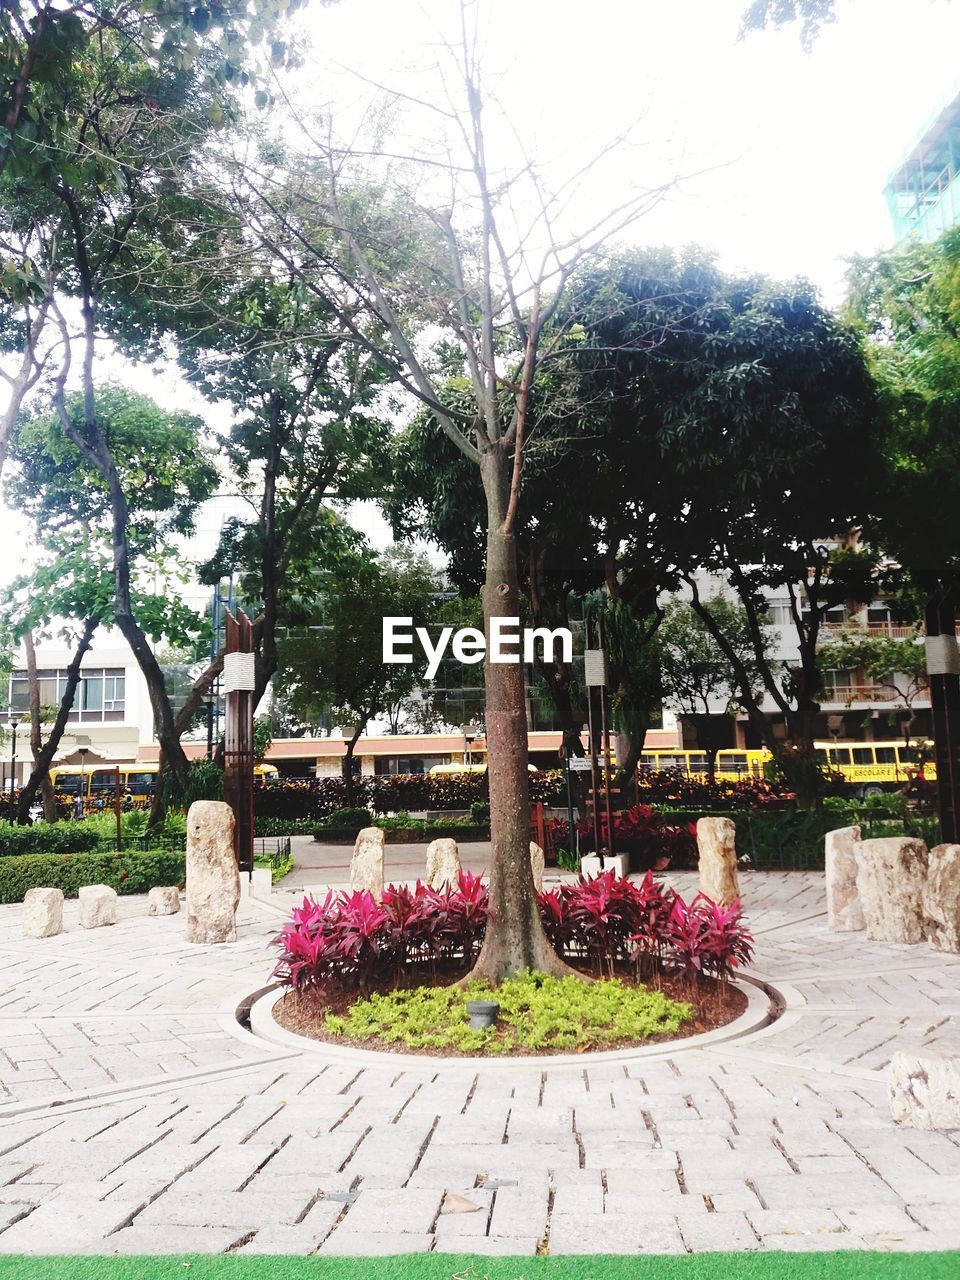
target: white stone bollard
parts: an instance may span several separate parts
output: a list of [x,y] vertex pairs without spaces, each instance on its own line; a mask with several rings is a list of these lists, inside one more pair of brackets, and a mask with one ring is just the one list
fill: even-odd
[[379,901],[382,897],[384,882],[384,830],[377,827],[367,827],[360,831],[356,839],[350,870],[350,883],[353,890],[367,890]]
[[148,916],[164,916],[178,913],[180,909],[180,898],[178,886],[154,886],[148,892]]
[[709,900],[729,906],[740,898],[735,841],[736,829],[734,822],[726,817],[704,817],[697,820],[696,829],[700,890]]
[[916,944],[924,940],[925,928],[923,901],[928,862],[928,851],[923,841],[904,837],[888,837],[863,841],[855,848],[858,866],[857,891],[865,919],[867,937],[872,940],[896,943]]
[[79,920],[80,926],[87,929],[101,927],[115,924],[117,920],[117,893],[112,887],[101,884],[80,887],[78,893],[80,916]]
[[898,1125],[922,1130],[960,1130],[960,1056],[950,1056],[922,1050],[916,1053],[901,1052],[894,1055],[888,1073],[888,1095],[892,1117]]
[[861,843],[860,826],[850,826],[828,832],[825,837],[825,878],[827,901],[828,927],[834,931],[859,931],[867,927],[857,890],[857,846]]
[[271,897],[273,884],[272,877],[272,870],[268,867],[255,868],[252,873],[250,888],[250,894],[253,898],[263,900]]
[[426,852],[426,866],[425,871],[426,883],[433,889],[456,886],[461,869],[461,863],[457,841],[451,838],[437,838],[429,843]]
[[25,937],[43,938],[57,935],[63,931],[63,912],[64,894],[60,889],[49,887],[34,887],[27,891],[23,900],[23,931]]
[[619,878],[624,878],[628,875],[629,869],[629,854],[611,854],[603,856],[603,869],[605,872],[613,870]]
[[229,805],[219,801],[196,801],[190,806],[187,817],[186,883],[186,940],[191,943],[214,944],[236,941],[236,912],[240,897],[240,880],[234,852],[234,817]]
[[585,877],[594,877],[600,875],[602,871],[602,860],[600,856],[595,854],[592,854],[581,857],[580,865],[581,875]]
[[940,844],[929,852],[928,872],[923,891],[923,907],[927,940],[934,949],[949,952],[960,952],[960,844]]

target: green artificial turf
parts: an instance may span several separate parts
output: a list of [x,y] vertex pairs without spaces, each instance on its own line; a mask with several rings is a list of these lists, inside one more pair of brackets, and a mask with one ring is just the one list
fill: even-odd
[[956,1280],[960,1273],[960,1252],[906,1254],[845,1251],[814,1254],[776,1253],[706,1253],[678,1256],[635,1257],[615,1256],[571,1256],[539,1258],[484,1258],[462,1255],[425,1254],[378,1258],[297,1258],[278,1256],[175,1255],[161,1258],[52,1257],[42,1258],[0,1257],[0,1280],[172,1280],[175,1276],[191,1280]]

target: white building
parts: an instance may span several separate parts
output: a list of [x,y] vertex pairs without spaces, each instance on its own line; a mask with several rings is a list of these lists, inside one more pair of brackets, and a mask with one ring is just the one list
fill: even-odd
[[[126,642],[117,630],[98,630],[81,664],[81,677],[58,757],[69,754],[80,746],[89,747],[91,754],[119,762],[136,761],[141,744],[154,740],[153,717],[146,682]],[[22,781],[28,772],[31,757],[26,656],[22,649],[13,658],[9,687],[9,709],[2,714],[3,740],[0,750],[0,777],[9,788],[14,734],[11,728],[16,721],[16,781]],[[52,641],[37,645],[37,663],[41,705],[45,714],[45,723],[51,723],[66,685],[68,667],[73,654],[64,642]]]

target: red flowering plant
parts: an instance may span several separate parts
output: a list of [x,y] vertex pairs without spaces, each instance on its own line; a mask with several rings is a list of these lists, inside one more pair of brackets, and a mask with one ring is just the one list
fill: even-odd
[[[613,841],[609,839],[605,812],[600,815],[600,838],[602,847],[629,854],[644,869],[664,870],[673,860],[682,865],[694,855],[696,847],[695,828],[690,823],[671,824],[668,817],[645,804],[613,813]],[[577,824],[580,850],[588,853],[595,848],[595,833],[592,819]],[[553,823],[556,841],[562,845],[566,843],[567,823]]]
[[685,978],[692,979],[705,974],[727,982],[737,967],[750,961],[753,951],[753,938],[743,920],[739,900],[727,908],[699,894],[689,905],[680,896],[674,899],[666,925],[666,938],[675,962]]
[[[379,903],[368,892],[329,892],[321,902],[306,897],[274,941],[280,952],[273,975],[297,991],[331,988],[369,990],[376,980],[403,983],[409,972],[427,964],[436,976],[439,967],[467,969],[481,947],[488,913],[488,890],[481,878],[462,871],[456,884],[435,890],[424,884],[387,886]],[[658,974],[666,967],[674,967],[691,980],[703,975],[724,981],[752,956],[753,940],[743,921],[739,903],[727,908],[700,895],[689,904],[661,884],[650,872],[636,884],[610,871],[593,878],[583,877],[536,896],[541,918],[554,949],[573,964],[588,965],[598,976],[613,975],[618,967],[635,966],[638,977]]]

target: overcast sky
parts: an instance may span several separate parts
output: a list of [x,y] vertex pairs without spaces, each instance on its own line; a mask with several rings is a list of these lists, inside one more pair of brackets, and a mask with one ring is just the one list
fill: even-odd
[[[696,173],[632,230],[629,238],[638,243],[701,244],[716,249],[724,266],[813,279],[831,303],[842,298],[843,258],[888,246],[890,227],[882,192],[885,179],[931,117],[960,88],[960,0],[839,0],[839,21],[825,31],[809,55],[801,50],[797,29],[736,39],[743,0],[486,0],[482,7],[485,73],[526,145],[561,180],[571,157],[640,116],[640,145],[624,155],[620,172],[590,186],[589,199],[601,210],[616,200],[620,186],[678,172]],[[355,68],[371,79],[440,93],[437,78],[426,71],[437,55],[438,41],[457,13],[456,0],[342,0],[334,7],[309,6],[301,20],[314,48],[297,88],[300,98],[318,107],[339,103],[346,118],[369,93],[344,69]],[[136,385],[166,402],[199,409],[197,398],[170,372],[132,375]],[[0,534],[13,547],[19,523],[13,513],[1,513]],[[0,559],[0,578],[13,575],[16,559]]]

